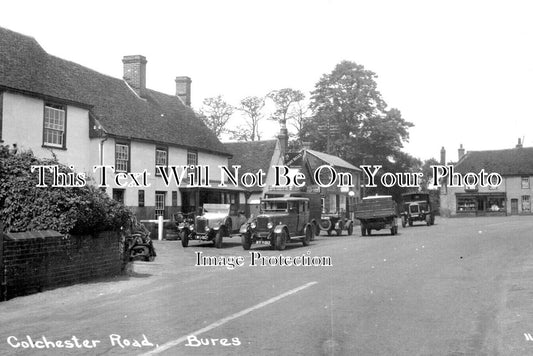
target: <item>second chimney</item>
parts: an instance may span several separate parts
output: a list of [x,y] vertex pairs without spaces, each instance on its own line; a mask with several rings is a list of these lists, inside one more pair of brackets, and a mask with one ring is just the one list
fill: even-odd
[[179,76],[175,78],[176,86],[176,96],[177,96],[182,100],[185,105],[190,107],[191,105],[191,83],[192,81],[190,77],[184,76]]
[[462,144],[460,144],[460,148],[458,150],[458,160],[462,160],[461,159],[465,154],[465,149],[464,149]]
[[518,138],[518,142],[516,146],[516,148],[523,148],[523,144],[520,138]]
[[135,90],[140,97],[144,97],[146,90],[146,65],[147,61],[145,57],[141,55],[131,55],[127,56],[124,56],[122,61],[123,63],[123,77],[126,82]]
[[440,163],[441,165],[445,165],[446,163],[446,151],[444,147],[442,147],[440,153]]

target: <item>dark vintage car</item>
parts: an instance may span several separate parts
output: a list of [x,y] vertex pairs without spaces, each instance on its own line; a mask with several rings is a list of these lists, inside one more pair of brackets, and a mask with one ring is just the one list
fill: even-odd
[[429,226],[434,224],[435,215],[431,203],[429,194],[418,192],[416,193],[408,193],[402,194],[402,200],[403,200],[401,217],[402,219],[402,227],[406,227],[406,225],[413,226],[413,221],[423,221]]
[[197,216],[193,219],[187,219],[178,226],[183,247],[187,247],[190,240],[208,241],[212,241],[216,248],[222,248],[223,237],[230,237],[234,234],[238,233],[241,225],[247,221],[242,211],[237,215],[231,215],[230,204],[203,204],[202,215]]
[[309,219],[310,214],[309,209],[309,199],[296,197],[281,197],[277,198],[262,199],[260,205],[260,213],[255,219],[251,219],[248,223],[241,226],[240,232],[243,248],[248,251],[253,243],[266,243],[279,250],[284,250],[287,243],[294,242],[302,242],[304,246],[308,246],[313,237],[315,230]]
[[326,231],[327,235],[330,236],[334,230],[338,237],[342,234],[342,230],[346,230],[348,235],[352,235],[353,231],[353,221],[347,218],[345,212],[338,213],[323,213],[321,217],[320,228],[321,230]]

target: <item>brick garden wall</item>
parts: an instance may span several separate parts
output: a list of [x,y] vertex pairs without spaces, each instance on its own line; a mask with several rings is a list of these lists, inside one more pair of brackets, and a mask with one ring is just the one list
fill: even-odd
[[28,294],[60,286],[64,286],[87,281],[96,278],[120,274],[123,268],[123,257],[121,240],[119,234],[112,232],[105,232],[94,236],[49,236],[43,237],[19,236],[15,239],[10,239],[4,236],[3,246],[4,282],[4,298],[10,299],[16,296]]

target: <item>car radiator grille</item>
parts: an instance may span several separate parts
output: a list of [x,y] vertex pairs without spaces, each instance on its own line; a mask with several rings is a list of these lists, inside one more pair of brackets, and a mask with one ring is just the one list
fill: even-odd
[[207,225],[207,220],[203,219],[198,219],[196,223],[196,232],[199,233],[203,233],[205,232],[205,228]]
[[263,231],[268,229],[267,226],[267,225],[269,221],[268,217],[258,217],[257,220],[257,230]]
[[415,206],[410,206],[410,213],[419,213],[419,206],[417,205],[413,205]]

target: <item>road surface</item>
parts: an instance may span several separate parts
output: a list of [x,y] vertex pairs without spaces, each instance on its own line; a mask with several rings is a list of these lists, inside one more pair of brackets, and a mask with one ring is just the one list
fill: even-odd
[[[533,216],[512,217],[437,219],[434,226],[417,225],[399,229],[398,236],[377,232],[363,238],[357,228],[352,236],[319,236],[307,248],[300,244],[288,245],[286,251],[275,251],[266,246],[254,245],[250,251],[243,251],[239,239],[225,239],[223,249],[193,242],[185,250],[178,241],[156,242],[158,257],[154,263],[136,262],[130,275],[52,290],[0,303],[0,354],[5,355],[438,355],[533,355]],[[290,257],[308,256],[331,266],[250,266],[252,256],[271,257],[270,263],[288,263]],[[224,262],[225,266],[196,266],[198,254]]]

